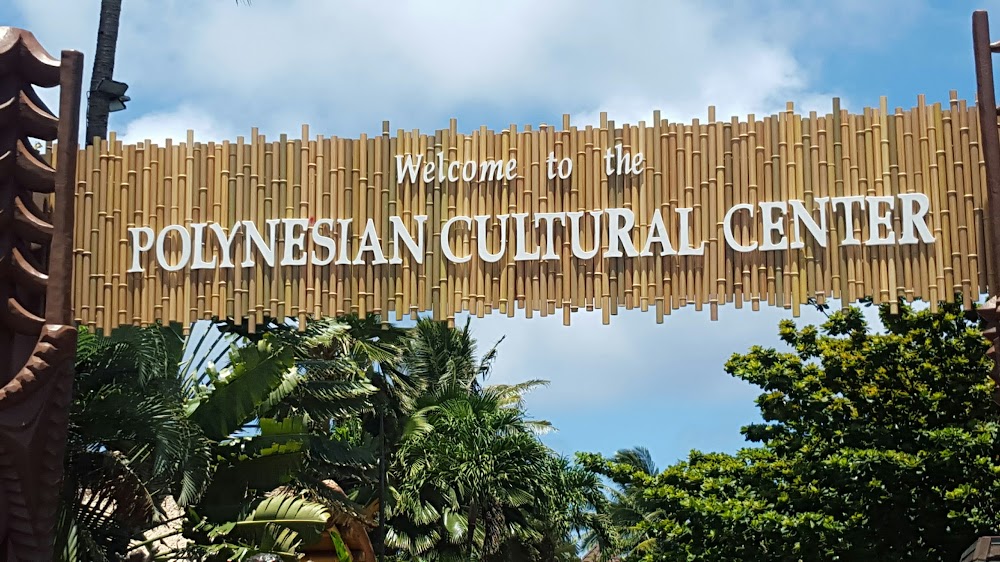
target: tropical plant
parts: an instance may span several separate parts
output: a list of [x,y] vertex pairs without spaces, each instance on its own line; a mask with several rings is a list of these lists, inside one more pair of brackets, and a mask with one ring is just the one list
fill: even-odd
[[[384,323],[379,315],[370,314],[363,318],[353,315],[346,315],[336,320],[326,319],[313,320],[302,332],[293,324],[269,322],[259,325],[251,332],[243,325],[219,323],[220,330],[254,342],[266,333],[301,351],[296,363],[309,374],[310,379],[301,383],[298,390],[281,399],[282,405],[309,412],[311,418],[330,419],[332,444],[345,443],[368,452],[366,470],[352,476],[341,473],[333,494],[343,497],[342,488],[350,489],[351,506],[340,505],[338,512],[350,515],[334,517],[344,528],[345,534],[367,541],[367,529],[374,525],[373,513],[385,507],[379,499],[384,493],[376,485],[371,463],[377,449],[381,462],[396,449],[403,421],[424,385],[399,369],[400,357],[408,332]],[[310,489],[318,494],[330,496],[329,480],[322,480],[323,474],[333,474],[337,467],[332,465],[324,468],[313,467]],[[340,389],[351,389],[359,381],[365,381],[366,393],[347,403]],[[385,521],[381,513],[376,521]]]
[[884,306],[879,310],[884,332],[871,331],[858,309],[833,313],[821,327],[797,328],[792,322],[781,322],[780,336],[793,350],[785,353],[757,347],[728,361],[727,371],[762,388],[757,402],[765,422],[745,427],[744,434],[759,446],[730,455],[693,452],[687,460],[653,475],[627,461],[586,457],[587,463],[642,496],[642,518],[627,529],[644,540],[629,555],[628,560],[716,559],[758,561],[859,561],[890,559],[925,561],[956,560],[978,535],[993,533],[1000,524],[996,498],[1000,492],[1000,441],[997,404],[993,402],[992,362],[985,355],[987,345],[975,323],[964,316],[958,304],[943,304],[937,312],[902,307],[897,315]]
[[[186,511],[184,525],[173,525],[164,536],[150,537],[139,544],[155,549],[166,536],[183,534],[187,544],[172,547],[173,553],[236,561],[257,552],[275,552],[289,557],[328,528],[328,523],[370,522],[371,516],[349,499],[334,481],[368,480],[374,459],[370,445],[345,439],[339,423],[370,407],[370,397],[376,390],[349,356],[322,357],[333,338],[342,335],[342,324],[320,321],[310,330],[291,336],[283,331],[250,340],[212,330],[203,330],[200,336],[183,340],[176,331],[161,327],[119,329],[107,337],[83,333],[78,358],[77,397],[71,417],[71,444],[67,458],[67,490],[60,535],[67,559],[78,559],[82,544],[90,554],[80,560],[113,558],[137,547],[135,537],[164,520],[159,510],[168,496]],[[333,541],[342,543],[335,527],[328,530]]]
[[[613,547],[604,546],[603,553],[625,553],[640,552],[649,547],[649,534],[639,531],[644,528],[643,522],[649,519],[655,520],[663,515],[655,504],[648,501],[644,493],[646,488],[638,486],[629,481],[621,481],[611,493],[611,500],[607,508],[607,513],[611,525],[616,531],[616,541]],[[629,470],[632,475],[654,478],[660,473],[649,450],[644,447],[638,446],[633,448],[619,450],[612,458],[612,463],[617,466]]]
[[[206,477],[207,459],[199,454],[203,451],[198,428],[185,416],[175,369],[171,369],[170,358],[176,355],[175,341],[159,328],[139,329],[123,328],[104,338],[82,328],[79,333],[73,401],[70,410],[62,496],[57,534],[57,557],[66,561],[113,560],[122,559],[130,549],[130,542],[152,526],[163,522],[164,515],[160,508],[164,497],[176,492],[186,500],[190,500]],[[189,484],[184,490],[174,490],[178,481]]]
[[[144,547],[156,559],[243,560],[264,552],[290,558],[323,534],[343,559],[374,560],[374,553],[366,533],[375,525],[374,508],[383,507],[391,513],[389,542],[403,559],[438,560],[479,558],[494,561],[576,560],[580,533],[589,533],[607,543],[609,533],[603,518],[603,487],[595,474],[553,454],[537,437],[550,425],[528,418],[522,395],[543,382],[533,381],[517,385],[486,385],[496,348],[478,359],[471,332],[424,320],[409,332],[385,327],[377,316],[313,321],[302,331],[293,323],[266,323],[254,329],[223,323],[207,328],[201,324],[185,339],[173,327],[123,328],[107,336],[82,333],[60,535],[64,560],[117,560]],[[378,502],[374,494],[376,437],[386,439],[385,449],[393,459],[388,502]],[[166,513],[175,502],[179,508],[170,519]]]
[[[545,381],[530,381],[516,385],[485,385],[497,352],[495,346],[477,359],[476,343],[467,324],[463,329],[449,328],[445,323],[421,320],[406,343],[401,368],[414,380],[423,381],[426,390],[416,399],[392,466],[393,493],[388,542],[404,560],[552,560],[554,555],[567,555],[576,560],[576,545],[569,539],[572,531],[588,523],[587,507],[601,503],[599,485],[595,478],[585,492],[580,472],[575,472],[540,441],[539,434],[550,429],[549,423],[528,418],[522,396]],[[568,513],[570,504],[580,507],[576,513]]]
[[529,514],[530,527],[540,534],[539,540],[508,540],[502,547],[498,555],[490,558],[497,561],[519,562],[578,561],[581,548],[585,551],[600,547],[608,551],[615,540],[613,527],[609,515],[608,489],[598,474],[564,458],[552,456],[549,462],[549,470],[545,492],[535,498],[533,507]]
[[[413,522],[424,532],[422,541],[434,540],[440,555],[463,542],[466,555],[473,553],[494,554],[499,548],[500,544],[515,533],[531,533],[519,509],[532,503],[543,491],[544,466],[551,453],[529,429],[521,410],[504,406],[504,390],[486,387],[480,394],[452,396],[415,414],[414,431],[404,441],[396,460],[404,476],[398,484],[398,508],[413,516]],[[415,554],[422,554],[419,539],[408,544]],[[402,532],[395,534],[397,544],[404,542]]]

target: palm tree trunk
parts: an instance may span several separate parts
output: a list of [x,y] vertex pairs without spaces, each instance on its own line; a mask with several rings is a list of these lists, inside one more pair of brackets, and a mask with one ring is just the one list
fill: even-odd
[[467,551],[470,562],[472,559],[474,546],[478,512],[477,504],[474,500],[470,506],[468,522],[468,528]]
[[122,0],[101,0],[100,19],[92,75],[90,92],[88,98],[86,140],[86,144],[91,145],[95,136],[103,139],[107,137],[110,101],[108,97],[97,93],[96,90],[101,81],[113,77],[122,4]]

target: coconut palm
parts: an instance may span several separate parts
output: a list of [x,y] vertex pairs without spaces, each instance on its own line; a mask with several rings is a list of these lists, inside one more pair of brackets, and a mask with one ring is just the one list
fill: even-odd
[[[548,502],[538,527],[544,530],[544,540],[540,543],[532,560],[578,560],[577,549],[589,550],[596,548],[610,549],[616,540],[611,520],[607,512],[609,507],[608,488],[598,474],[564,458],[556,458],[552,463],[549,490],[546,496]],[[530,558],[520,557],[526,561]]]
[[476,343],[467,325],[462,329],[453,329],[442,323],[424,320],[416,325],[404,351],[402,368],[414,378],[425,381],[427,388],[417,400],[394,460],[394,487],[388,543],[409,559],[442,560],[497,556],[511,538],[526,542],[541,540],[539,532],[532,528],[530,506],[545,495],[549,464],[554,455],[538,440],[538,432],[549,429],[549,423],[528,419],[523,406],[523,394],[544,381],[531,381],[518,385],[484,385],[497,351],[495,346],[480,358],[476,357]]
[[[520,508],[529,506],[544,493],[545,466],[551,454],[530,429],[522,410],[505,405],[504,390],[488,387],[479,394],[449,397],[415,415],[414,430],[404,441],[396,460],[404,474],[398,486],[399,508],[414,516],[413,523],[426,530],[427,536],[437,538],[437,555],[453,552],[495,554],[503,542],[517,534],[532,534],[526,515]],[[411,541],[409,548],[421,555],[419,541]],[[430,521],[426,515],[437,514]],[[402,532],[395,535],[402,542]]]
[[[612,491],[610,504],[606,510],[617,535],[617,544],[614,551],[623,555],[633,552],[642,547],[650,537],[636,529],[644,528],[639,524],[645,520],[652,520],[660,516],[660,510],[643,497],[643,491],[626,482]],[[632,467],[635,471],[654,478],[660,472],[647,448],[641,447],[619,450],[614,456],[612,461],[621,465]],[[606,545],[603,552],[610,552]]]
[[109,80],[113,77],[117,48],[119,28],[122,5],[122,0],[101,0],[98,34],[91,77],[91,85],[87,103],[86,142],[89,146],[95,137],[103,139],[107,137],[108,124],[110,112],[110,100],[106,97],[95,93],[100,83],[104,80]]

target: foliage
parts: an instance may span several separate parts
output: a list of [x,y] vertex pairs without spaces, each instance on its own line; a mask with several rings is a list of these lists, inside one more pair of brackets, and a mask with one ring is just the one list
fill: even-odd
[[516,385],[484,385],[497,351],[495,346],[477,359],[475,341],[468,327],[454,330],[441,323],[424,320],[417,324],[405,346],[400,369],[425,389],[416,397],[394,456],[392,470],[393,493],[387,541],[404,560],[579,560],[569,534],[595,522],[595,509],[603,500],[602,487],[596,476],[555,456],[539,439],[539,433],[550,429],[549,423],[528,418],[522,395],[545,381],[530,381]]
[[[65,560],[121,559],[147,530],[164,522],[160,509],[168,496],[186,510],[182,531],[189,544],[175,555],[195,555],[203,559],[238,560],[257,552],[274,551],[290,557],[303,542],[312,542],[329,521],[365,518],[358,506],[323,482],[328,479],[365,480],[373,465],[371,446],[341,440],[335,425],[359,411],[375,391],[351,357],[317,351],[335,338],[350,339],[349,332],[336,322],[320,322],[310,331],[290,334],[280,330],[251,339],[225,332],[184,339],[173,329],[160,326],[118,329],[107,337],[82,332],[78,354],[75,400],[71,412],[71,437],[66,460],[66,485],[59,531],[60,549]],[[142,543],[156,547],[155,538]]]
[[170,370],[171,358],[179,347],[169,330],[152,327],[147,329],[121,328],[107,338],[82,329],[79,334],[73,400],[70,410],[62,496],[57,534],[57,556],[64,560],[113,560],[122,558],[129,549],[129,543],[135,536],[164,518],[159,505],[165,495],[172,494],[190,500],[204,483],[208,468],[198,427],[186,418],[179,396],[179,381]]
[[[63,560],[118,560],[144,545],[159,559],[242,560],[267,552],[291,559],[325,530],[342,560],[349,556],[348,546],[334,525],[349,525],[352,537],[375,525],[375,450],[381,444],[392,461],[387,502],[389,543],[402,559],[521,561],[577,560],[578,537],[606,545],[612,536],[604,516],[605,488],[596,474],[553,454],[538,437],[551,428],[547,422],[529,419],[522,395],[545,382],[486,385],[497,348],[479,357],[468,325],[458,330],[425,320],[409,331],[385,326],[377,315],[313,321],[302,331],[293,323],[268,322],[253,329],[224,322],[185,338],[173,327],[122,328],[107,336],[84,333],[81,337],[60,535]],[[184,510],[179,520],[165,521],[162,511],[171,498]],[[165,547],[162,538],[183,537],[182,545]]]
[[986,343],[976,326],[964,317],[958,305],[945,305],[936,313],[904,307],[894,316],[886,306],[879,310],[885,333],[872,332],[857,309],[832,314],[823,326],[798,329],[792,322],[781,322],[780,338],[792,348],[791,353],[757,347],[728,361],[726,371],[762,388],[757,400],[764,422],[743,428],[747,439],[760,445],[731,455],[692,453],[688,459],[656,475],[626,459],[605,459],[589,454],[583,461],[621,484],[634,516],[625,527],[635,539],[622,545],[630,560],[862,561],[884,559],[923,561],[956,560],[978,535],[991,533],[1000,523],[995,499],[1000,491],[1000,441],[997,434],[997,407],[992,401],[991,362],[985,357]]

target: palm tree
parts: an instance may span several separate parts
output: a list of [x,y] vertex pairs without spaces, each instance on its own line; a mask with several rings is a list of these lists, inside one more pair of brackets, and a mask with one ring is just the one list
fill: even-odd
[[90,145],[95,137],[102,139],[107,137],[108,124],[110,111],[110,99],[98,93],[97,90],[102,81],[112,79],[114,70],[122,5],[122,0],[102,0],[101,3],[97,42],[94,57],[90,88],[87,105],[86,144]]
[[[643,527],[639,524],[646,520],[654,520],[660,516],[658,509],[643,498],[642,490],[627,482],[619,483],[619,487],[612,492],[611,505],[606,509],[618,540],[614,551],[624,556],[642,549],[650,539],[647,533],[635,530]],[[633,471],[651,477],[657,476],[660,472],[647,448],[639,446],[629,449],[619,450],[611,460],[618,465],[631,467]]]
[[[227,322],[218,324],[221,330],[252,340],[266,334],[280,338],[295,347],[302,347],[298,342],[312,341],[298,363],[314,375],[326,372],[336,375],[353,369],[355,379],[362,378],[375,388],[374,394],[364,398],[363,408],[357,408],[350,424],[340,423],[339,430],[347,432],[359,444],[378,449],[378,487],[369,481],[356,479],[338,482],[353,490],[352,498],[364,506],[365,513],[378,512],[379,539],[377,543],[379,553],[384,552],[385,490],[386,460],[397,447],[405,418],[413,410],[416,399],[427,386],[422,379],[411,377],[407,371],[400,369],[401,353],[410,332],[386,324],[378,314],[370,314],[363,318],[351,314],[334,320],[322,319],[311,322],[302,334],[294,324],[266,322],[250,333],[245,326]],[[316,385],[337,384],[333,381],[323,380],[304,384],[303,389],[316,391],[303,406],[315,415],[324,408],[326,393]],[[353,526],[352,535],[362,536],[357,517],[344,523]],[[299,400],[293,396],[284,401]],[[371,524],[370,518],[364,521]]]
[[578,560],[577,550],[581,547],[586,551],[599,547],[609,551],[615,540],[614,530],[607,512],[609,507],[608,489],[598,474],[564,458],[557,458],[552,464],[551,489],[547,495],[550,500],[545,513],[545,520],[540,522],[541,528],[545,529],[545,539],[541,544],[535,560]]
[[423,560],[442,560],[498,557],[507,541],[531,542],[541,540],[541,534],[533,528],[532,505],[546,496],[553,454],[538,438],[538,432],[549,429],[549,423],[528,419],[523,406],[522,394],[545,382],[531,381],[518,385],[484,385],[497,351],[495,346],[481,358],[476,358],[476,343],[466,323],[465,329],[452,329],[442,323],[422,319],[414,329],[403,355],[402,367],[412,378],[426,382],[426,389],[416,401],[416,408],[410,415],[393,466],[394,483],[391,525],[388,542],[403,554]]
[[[71,416],[71,439],[67,460],[67,487],[59,535],[65,560],[119,559],[139,546],[157,548],[166,537],[182,535],[188,544],[169,547],[175,554],[188,553],[209,560],[217,558],[238,560],[261,550],[289,555],[316,540],[325,529],[332,541],[346,548],[337,526],[371,519],[334,481],[364,480],[372,467],[372,448],[343,440],[337,424],[372,406],[369,399],[376,390],[352,361],[342,357],[305,361],[333,339],[329,332],[339,333],[338,324],[318,322],[311,330],[292,338],[283,332],[250,341],[231,334],[203,331],[200,337],[183,339],[173,330],[160,327],[115,330],[109,338],[83,333],[80,342],[76,399]],[[164,524],[161,508],[168,497],[187,511],[182,524],[171,525],[165,534],[134,541],[152,526]]]
[[[350,421],[372,409],[372,399],[377,389],[369,383],[365,370],[368,360],[360,360],[360,347],[346,324],[331,320],[317,320],[301,331],[292,324],[273,324],[254,337],[238,338],[247,344],[233,349],[237,356],[226,373],[208,368],[200,379],[199,388],[207,376],[209,393],[196,395],[192,417],[202,420],[215,420],[215,426],[205,426],[211,438],[223,440],[215,456],[224,460],[211,484],[194,512],[204,515],[198,543],[210,543],[212,548],[197,550],[202,555],[221,545],[226,556],[237,557],[242,551],[230,546],[270,545],[276,538],[252,535],[247,542],[230,545],[228,533],[221,542],[217,530],[240,526],[239,517],[263,495],[270,501],[275,497],[296,498],[296,509],[321,507],[334,527],[326,527],[327,538],[340,550],[358,550],[357,555],[372,559],[366,529],[371,526],[371,513],[345,494],[341,484],[354,486],[370,481],[375,452],[370,439],[350,429]],[[279,371],[247,377],[238,367],[276,356]],[[306,546],[317,537],[303,535],[298,543],[291,540],[280,543],[284,554],[290,556],[296,546]],[[215,401],[204,417],[198,416],[202,408]],[[234,400],[243,402],[244,407],[232,408]],[[306,518],[318,511],[307,511]]]
[[123,558],[130,548],[130,541],[165,518],[161,508],[164,497],[176,492],[173,485],[179,481],[189,484],[177,494],[184,501],[189,501],[206,478],[207,460],[201,453],[198,428],[185,416],[179,396],[178,379],[169,369],[171,340],[165,331],[154,328],[139,330],[123,328],[106,338],[84,330],[79,333],[73,401],[70,412],[60,517],[57,532],[59,557],[64,560],[99,560]]

